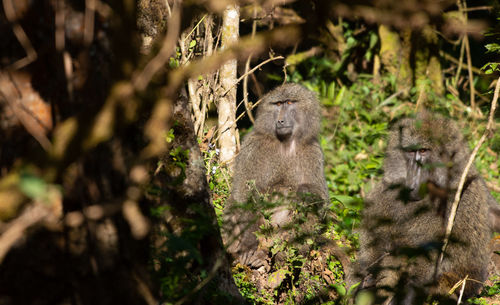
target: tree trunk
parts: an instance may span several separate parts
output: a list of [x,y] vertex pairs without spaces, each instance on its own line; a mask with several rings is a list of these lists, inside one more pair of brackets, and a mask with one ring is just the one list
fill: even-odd
[[411,30],[402,31],[401,39],[398,33],[391,31],[386,25],[379,25],[379,34],[381,43],[380,54],[381,61],[385,69],[391,74],[396,76],[396,90],[401,91],[406,95],[408,94],[412,84],[412,72],[410,64],[411,44],[410,42]]
[[224,250],[215,212],[211,200],[205,172],[204,162],[198,145],[187,99],[184,95],[175,103],[173,118],[175,122],[173,129],[174,138],[169,154],[163,159],[163,169],[155,176],[155,183],[162,194],[157,197],[158,207],[160,211],[166,210],[164,216],[160,219],[155,227],[155,244],[160,245],[155,256],[155,265],[159,275],[163,278],[177,278],[176,283],[168,283],[162,286],[162,291],[166,301],[178,304],[240,304],[244,303],[231,275],[229,261]]
[[430,26],[426,26],[420,31],[413,32],[414,65],[415,84],[419,93],[417,104],[419,106],[426,103],[428,99],[427,92],[432,91],[437,95],[441,95],[444,93],[443,80],[440,61],[439,60],[438,38],[436,33]]
[[[218,126],[219,134],[220,162],[227,164],[231,169],[236,152],[236,90],[237,60],[229,60],[220,68],[220,80],[223,94],[219,100],[218,109]],[[239,6],[232,5],[227,7],[223,14],[223,23],[221,48],[224,49],[237,42],[239,35]]]

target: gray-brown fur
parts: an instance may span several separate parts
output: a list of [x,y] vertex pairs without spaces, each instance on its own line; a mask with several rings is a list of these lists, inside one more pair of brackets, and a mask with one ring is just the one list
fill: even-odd
[[[419,113],[415,119],[402,119],[391,129],[384,167],[383,181],[372,190],[367,197],[360,233],[359,271],[364,277],[363,287],[376,287],[377,296],[392,304],[413,304],[422,303],[425,297],[432,295],[442,298],[454,284],[468,275],[470,279],[481,281],[486,279],[489,256],[488,243],[491,236],[491,231],[488,213],[493,200],[477,170],[473,166],[469,171],[458,208],[450,241],[439,271],[435,272],[436,263],[442,243],[449,212],[453,201],[460,177],[470,154],[466,143],[456,125],[449,120],[429,113]],[[482,285],[473,281],[466,281],[465,297],[477,294]],[[414,162],[416,156],[421,162]]]
[[[233,254],[240,263],[256,267],[262,266],[267,256],[267,251],[260,248],[255,233],[262,222],[262,218],[259,214],[259,195],[277,193],[285,195],[297,193],[311,193],[317,195],[323,200],[327,199],[328,193],[324,176],[323,155],[318,140],[318,134],[320,130],[320,105],[314,93],[300,85],[294,84],[286,84],[276,88],[263,97],[262,101],[257,110],[255,125],[253,130],[245,137],[235,163],[231,196],[224,212],[226,242],[229,243],[229,252]],[[272,221],[275,225],[279,226],[291,220],[290,213],[286,206],[273,211]],[[233,209],[237,204],[249,202],[255,208],[251,210]]]

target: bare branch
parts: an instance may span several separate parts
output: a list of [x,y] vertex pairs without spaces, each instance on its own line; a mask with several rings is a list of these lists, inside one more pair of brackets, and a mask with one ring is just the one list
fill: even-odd
[[[52,145],[50,141],[45,134],[50,128],[34,113],[31,110],[24,106],[21,100],[22,96],[18,91],[18,86],[14,78],[10,78],[4,73],[0,73],[0,95],[4,98],[16,117],[26,129],[35,139],[41,145],[43,149],[47,151],[51,149]],[[16,96],[15,92],[17,92],[20,97]],[[42,99],[37,95],[36,93],[36,98]]]
[[37,54],[32,45],[29,39],[23,29],[17,21],[16,19],[16,15],[12,0],[3,0],[3,4],[4,12],[6,17],[9,22],[13,23],[12,29],[16,37],[26,52],[27,56],[13,63],[10,67],[14,70],[19,69],[33,62],[37,58]]
[[[234,85],[232,86],[235,86],[243,79],[248,75],[252,74],[254,72],[262,66],[270,62],[275,60],[284,59],[284,57],[282,56],[275,56],[277,57],[273,57],[266,60],[257,65],[253,68],[237,79]],[[228,89],[221,95],[223,96],[227,94],[230,89]],[[252,109],[254,108],[253,106]]]
[[45,218],[50,215],[50,210],[45,207],[41,204],[33,204],[25,209],[20,216],[11,221],[7,228],[0,236],[0,263],[2,262],[5,256],[13,245],[17,241],[24,236],[25,231],[32,226],[40,222]]
[[96,0],[86,0],[85,3],[86,7],[85,9],[84,30],[84,42],[85,46],[89,46],[91,43],[93,39],[94,31],[95,15],[96,9]]
[[466,277],[461,281],[463,281],[458,300],[457,299],[457,304],[460,304],[462,299],[466,284],[468,277],[468,275],[466,275]]

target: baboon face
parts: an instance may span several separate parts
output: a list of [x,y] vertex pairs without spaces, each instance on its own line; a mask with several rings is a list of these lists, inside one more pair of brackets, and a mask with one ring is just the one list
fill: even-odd
[[421,129],[423,127],[406,126],[402,124],[399,128],[400,136],[401,136],[399,150],[405,162],[406,174],[404,185],[406,189],[407,195],[405,199],[412,201],[421,200],[426,192],[427,183],[434,176],[438,177],[435,172],[437,168],[439,160],[435,156],[438,151],[438,147],[434,146],[431,140],[424,140],[425,135],[425,131]]
[[277,138],[280,142],[290,142],[296,140],[308,141],[317,137],[320,127],[320,106],[314,93],[299,85],[295,84],[285,84],[272,91],[263,98],[261,103],[258,108],[256,121],[254,126],[257,132]]
[[428,164],[430,157],[431,152],[429,148],[419,147],[404,147],[403,150],[403,154],[406,160],[407,166],[407,170],[406,185],[409,190],[409,196],[410,200],[421,200],[423,192],[421,189],[423,183],[427,182],[429,174],[429,170],[425,169],[424,165]]
[[297,114],[296,109],[296,105],[297,101],[288,100],[284,101],[278,101],[274,103],[274,111],[276,132],[276,136],[282,141],[289,139],[293,134],[294,128],[296,125],[296,116]]
[[390,174],[385,177],[386,181],[394,185],[403,185],[402,198],[406,201],[417,201],[422,199],[430,192],[440,196],[447,196],[447,192],[455,181],[451,181],[451,177],[456,177],[459,169],[456,164],[463,164],[461,159],[463,154],[458,151],[462,139],[456,136],[457,132],[452,131],[454,127],[449,125],[446,121],[433,119],[426,114],[422,114],[416,118],[403,120],[394,127],[391,132],[388,150],[388,156],[385,168]]

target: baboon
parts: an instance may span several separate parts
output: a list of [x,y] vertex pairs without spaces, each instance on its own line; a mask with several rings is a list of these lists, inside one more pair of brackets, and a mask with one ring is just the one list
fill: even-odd
[[[469,149],[456,124],[448,119],[424,111],[413,118],[402,119],[391,130],[383,168],[384,172],[383,179],[367,196],[360,232],[359,270],[364,279],[361,286],[376,290],[376,303],[393,304],[421,304],[430,299],[440,299],[443,303],[457,297],[449,296],[448,291],[458,282],[468,276],[464,296],[469,297],[477,294],[487,276],[489,256],[488,243],[491,237],[491,228],[489,212],[490,206],[495,201],[487,189],[485,183],[475,167],[470,168],[461,196],[450,240],[438,269],[436,264],[442,247],[448,217],[459,181],[470,154]],[[461,292],[459,287],[454,294]]]
[[[229,244],[228,250],[240,263],[257,268],[263,265],[268,253],[260,247],[255,234],[262,222],[262,218],[258,212],[263,208],[259,199],[262,194],[280,194],[286,197],[292,194],[314,194],[322,203],[329,197],[324,175],[323,156],[318,140],[320,128],[320,104],[314,93],[299,84],[286,84],[276,88],[264,96],[257,110],[254,128],[245,137],[235,163],[231,194],[224,212],[225,239]],[[285,205],[272,209],[271,224],[281,226],[292,220],[292,211]],[[234,209],[240,203],[249,203],[250,209]],[[237,239],[228,242],[229,235]]]

